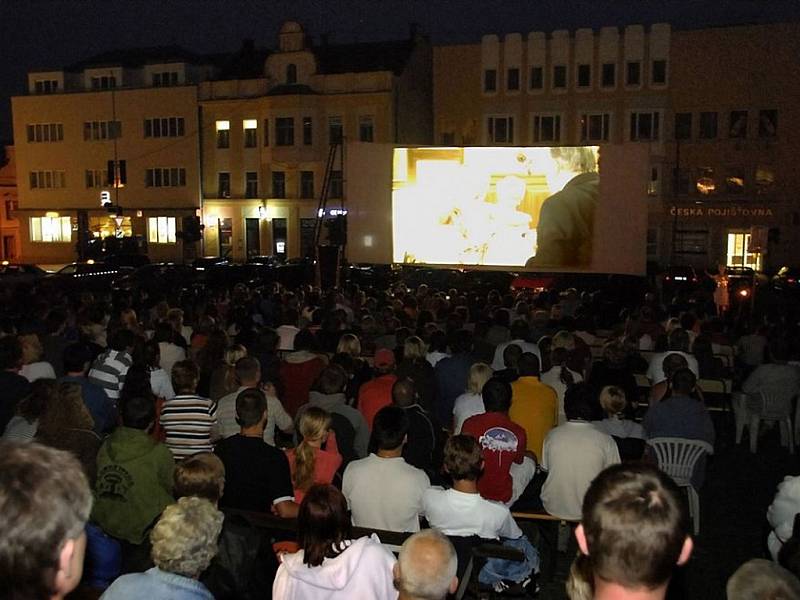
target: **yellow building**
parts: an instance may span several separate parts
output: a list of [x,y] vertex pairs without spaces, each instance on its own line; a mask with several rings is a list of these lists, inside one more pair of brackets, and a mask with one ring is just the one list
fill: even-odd
[[17,185],[15,151],[14,146],[5,146],[5,158],[0,158],[0,210],[0,259],[18,262],[21,258],[19,232],[19,221],[16,215],[18,198],[17,197]]
[[[179,48],[159,48],[147,50],[112,52],[62,70],[29,72],[27,95],[12,98],[19,187],[19,210],[22,253],[26,261],[49,263],[74,261],[78,247],[93,239],[116,235],[135,236],[152,260],[181,260],[185,252],[179,236],[183,217],[193,216],[200,207],[200,169],[197,122],[197,82],[211,75],[214,68]],[[116,219],[103,203],[123,208]]]
[[[483,36],[480,43],[435,47],[434,52],[434,125],[436,142],[445,145],[549,146],[587,144],[647,144],[650,159],[649,187],[640,191],[649,213],[648,260],[662,264],[681,263],[702,267],[722,263],[763,267],[766,259],[771,267],[799,261],[793,252],[800,233],[793,174],[798,138],[796,113],[799,81],[800,25],[787,24],[676,31],[666,24],[576,30]],[[764,238],[759,246],[751,236]]]
[[[320,196],[329,172],[328,216],[347,209],[347,178],[369,175],[344,172],[342,153],[349,143],[391,142],[417,144],[432,143],[431,48],[427,41],[413,32],[408,40],[344,45],[322,44],[313,46],[299,24],[289,21],[281,27],[277,49],[265,55],[258,72],[241,72],[234,76],[200,84],[202,180],[204,235],[204,255],[227,255],[237,259],[264,254],[294,257],[313,254],[314,234]],[[337,150],[328,164],[332,143]]]

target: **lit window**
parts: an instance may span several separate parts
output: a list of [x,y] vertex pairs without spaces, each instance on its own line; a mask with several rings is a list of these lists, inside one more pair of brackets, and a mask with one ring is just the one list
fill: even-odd
[[230,121],[226,120],[218,120],[216,123],[216,134],[217,148],[224,149],[230,147]]
[[257,119],[247,119],[243,121],[244,133],[244,147],[249,148],[255,148],[257,145]]
[[70,217],[52,216],[46,216],[42,217],[30,217],[30,238],[32,242],[48,242],[69,243],[72,239],[72,227]]
[[165,244],[172,244],[176,243],[176,217],[148,217],[148,239],[150,243]]

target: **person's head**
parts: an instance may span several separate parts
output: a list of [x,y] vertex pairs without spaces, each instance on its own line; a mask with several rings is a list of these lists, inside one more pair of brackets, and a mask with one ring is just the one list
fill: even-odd
[[235,364],[235,372],[236,378],[240,385],[247,387],[254,387],[260,382],[261,374],[260,364],[257,358],[250,356],[245,356],[238,359]]
[[344,542],[351,536],[351,522],[346,500],[341,492],[332,485],[314,485],[307,492],[299,508],[298,515],[298,540],[304,552],[303,562],[311,567],[322,565],[323,559],[336,557],[346,549]]
[[242,429],[248,429],[266,423],[267,415],[267,403],[266,398],[261,390],[253,388],[249,388],[240,392],[236,399],[236,421]]
[[306,328],[305,328],[296,333],[294,340],[294,351],[306,351],[310,352],[316,349],[316,339],[312,331]]
[[350,355],[355,358],[360,357],[362,350],[361,344],[359,338],[355,335],[351,333],[345,333],[340,338],[337,347],[337,353],[345,353]]
[[529,324],[523,319],[516,319],[511,323],[510,332],[511,338],[514,340],[526,340],[530,332]]
[[431,333],[429,341],[430,350],[433,352],[445,353],[447,350],[447,337],[444,331],[437,329]]
[[135,396],[126,399],[122,404],[121,409],[122,423],[124,427],[141,430],[147,430],[154,423],[156,415],[156,408],[152,397],[140,396]]
[[37,432],[57,436],[66,429],[92,429],[94,425],[94,420],[84,402],[80,384],[73,382],[60,382],[58,386],[58,393],[55,397],[49,396],[43,412],[39,420]]
[[341,393],[344,390],[347,383],[347,374],[341,366],[333,364],[325,367],[320,373],[314,386],[316,390],[323,394],[329,395]]
[[468,374],[466,391],[473,394],[481,394],[484,385],[492,376],[493,372],[491,368],[488,364],[481,362],[477,362],[471,366]]
[[537,377],[540,375],[540,362],[538,357],[534,354],[530,352],[524,352],[519,359],[518,367],[519,375],[522,377],[528,376]]
[[619,367],[625,363],[627,352],[624,345],[621,341],[615,339],[606,343],[603,348],[603,356],[609,365]]
[[403,359],[411,361],[417,361],[424,360],[427,352],[427,349],[424,341],[419,336],[409,336],[404,343],[404,348]]
[[371,437],[371,445],[376,452],[383,451],[394,451],[400,449],[406,441],[406,437],[409,429],[409,419],[406,412],[401,407],[389,405],[379,410],[374,419]]
[[134,346],[135,340],[135,334],[131,329],[121,328],[113,332],[109,338],[108,345],[112,350],[120,352],[131,352]]
[[450,437],[445,444],[443,464],[446,472],[455,480],[462,480],[477,481],[483,470],[484,463],[481,446],[473,436],[461,434]]
[[498,378],[492,377],[483,386],[481,393],[486,412],[498,412],[505,413],[509,410],[511,405],[512,391],[510,384]]
[[552,340],[551,349],[556,348],[564,348],[571,352],[575,347],[575,336],[567,330],[562,330],[553,335]]
[[621,415],[627,406],[626,396],[624,390],[618,386],[610,385],[603,387],[600,393],[599,400],[601,406],[606,414],[610,417]]
[[30,364],[40,361],[43,353],[43,349],[40,341],[38,335],[34,333],[19,336],[22,352],[22,360],[23,364]]
[[0,369],[7,370],[18,370],[22,364],[22,347],[18,338],[14,335],[10,335],[5,337],[0,338]]
[[5,590],[13,598],[62,598],[76,587],[81,579],[86,542],[84,530],[92,508],[92,494],[85,474],[77,459],[69,453],[35,443],[20,444],[0,441],[0,527],[3,533],[0,537],[0,590]]
[[297,429],[302,441],[318,443],[323,440],[331,428],[332,419],[330,413],[323,409],[315,406],[310,406],[303,411],[298,421]]
[[394,405],[403,408],[409,407],[417,402],[417,393],[413,381],[407,378],[397,379],[392,388],[392,399]]
[[226,349],[224,355],[224,361],[227,366],[234,367],[240,359],[247,356],[247,350],[242,344],[233,344]]
[[376,351],[373,361],[375,369],[379,374],[386,374],[393,371],[395,364],[395,356],[393,351],[383,348]]
[[692,352],[697,358],[706,357],[711,357],[714,355],[712,341],[708,335],[702,334],[697,336],[692,346]]
[[670,380],[676,371],[684,368],[688,368],[688,361],[682,354],[674,353],[670,353],[662,360],[662,367],[664,374],[666,380]]
[[219,501],[223,493],[225,481],[225,468],[220,458],[210,452],[200,452],[185,458],[175,465],[173,494],[177,498],[194,496],[206,499],[215,504]]
[[148,370],[160,369],[160,347],[157,341],[151,339],[145,342],[141,347],[141,361]]
[[208,566],[218,550],[217,541],[222,528],[223,515],[209,500],[197,497],[182,497],[174,504],[167,506],[150,534],[152,547],[151,556],[155,565],[163,571],[189,578],[197,578]]
[[668,340],[668,347],[670,351],[688,352],[689,346],[689,336],[686,330],[679,327],[669,333]]
[[683,565],[689,558],[693,545],[688,533],[689,521],[680,490],[672,479],[653,466],[642,463],[627,463],[612,466],[601,472],[591,484],[583,500],[582,520],[575,533],[581,552],[588,557],[596,585],[615,584],[629,590],[653,590],[666,585],[676,565]]
[[52,379],[38,379],[32,383],[30,393],[18,404],[17,413],[31,423],[39,419],[48,406],[58,401],[58,385],[56,381]]
[[200,376],[199,368],[195,362],[189,359],[176,362],[173,366],[171,376],[173,388],[176,394],[194,394],[198,385]]
[[449,594],[455,593],[458,586],[457,569],[457,554],[452,544],[446,536],[436,529],[425,529],[414,534],[405,540],[399,552],[398,560],[393,569],[395,585],[404,600],[442,600]]
[[577,420],[590,421],[593,413],[592,408],[594,397],[593,389],[586,382],[581,382],[567,388],[564,398],[564,402],[565,414],[568,420],[573,421]]
[[503,362],[505,367],[509,369],[517,369],[521,357],[523,352],[521,347],[517,344],[513,343],[505,347],[503,354]]
[[729,579],[726,586],[727,600],[793,600],[800,597],[800,582],[796,576],[786,569],[770,560],[762,559],[752,559],[739,567]]
[[315,449],[320,447],[325,441],[331,428],[332,420],[330,413],[319,407],[309,406],[298,418],[297,429],[302,441],[295,447],[295,466],[292,478],[295,490],[307,490],[314,482],[316,459]]
[[673,373],[669,380],[670,386],[675,394],[688,396],[694,392],[697,379],[694,373],[688,368],[680,368]]

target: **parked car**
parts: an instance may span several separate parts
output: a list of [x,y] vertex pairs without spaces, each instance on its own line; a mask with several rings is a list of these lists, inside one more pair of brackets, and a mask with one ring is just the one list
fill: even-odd
[[800,267],[783,266],[778,270],[777,274],[772,277],[772,285],[775,290],[784,291],[796,291],[800,290]]
[[112,283],[112,290],[131,291],[143,289],[150,293],[165,293],[173,289],[190,286],[196,280],[196,272],[191,266],[167,262],[161,262],[144,265],[132,272],[121,276]]
[[99,291],[109,289],[116,278],[131,270],[126,268],[91,260],[84,262],[74,262],[65,266],[58,271],[45,277],[42,282],[47,285],[58,286],[70,290],[82,289]]
[[14,287],[21,284],[33,284],[40,280],[48,274],[48,272],[33,264],[14,264],[7,261],[3,261],[0,265],[0,285]]

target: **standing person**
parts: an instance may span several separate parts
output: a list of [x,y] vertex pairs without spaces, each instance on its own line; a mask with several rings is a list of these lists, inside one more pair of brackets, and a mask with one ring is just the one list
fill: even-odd
[[19,374],[22,363],[22,349],[17,337],[12,335],[0,339],[0,388],[3,392],[0,396],[0,427],[4,430],[17,411],[18,403],[30,393],[30,382]]
[[730,302],[729,291],[729,279],[726,273],[726,265],[719,263],[717,275],[712,275],[707,272],[707,275],[714,280],[716,286],[713,295],[713,300],[716,307],[717,315],[723,318],[728,311]]
[[172,384],[177,396],[165,402],[162,408],[159,422],[166,435],[165,441],[177,461],[197,452],[213,451],[212,438],[217,426],[217,404],[211,400],[197,395],[196,391],[200,376],[198,366],[191,359],[175,363],[172,370]]
[[391,390],[398,378],[394,373],[395,361],[395,355],[391,350],[381,349],[376,352],[374,359],[374,366],[376,373],[376,378],[363,384],[359,390],[358,407],[371,431],[372,423],[375,416],[380,409],[391,404],[392,400]]
[[0,444],[0,530],[4,531],[0,550],[0,591],[9,598],[28,598],[61,600],[78,585],[82,577],[86,540],[85,528],[92,507],[92,496],[87,479],[77,460],[68,453],[36,444],[21,444],[6,442]]
[[509,418],[524,428],[527,436],[527,450],[534,453],[540,462],[544,440],[547,433],[558,424],[558,402],[556,392],[551,388],[539,381],[540,367],[538,358],[533,353],[523,353],[519,362],[519,369],[520,377],[511,384],[512,390],[512,402],[509,411]]
[[318,598],[329,600],[395,600],[398,594],[393,579],[394,555],[382,546],[376,535],[353,539],[346,501],[341,492],[331,485],[315,485],[309,491],[301,506],[298,518],[298,538],[301,548],[298,552],[284,555],[273,585],[272,600],[304,600]]
[[287,449],[286,453],[290,468],[294,490],[294,499],[297,504],[301,503],[308,489],[315,484],[330,484],[342,463],[342,457],[338,451],[335,434],[331,428],[331,415],[321,408],[310,406],[300,416],[298,424],[298,432],[301,437],[301,441],[296,448]]

